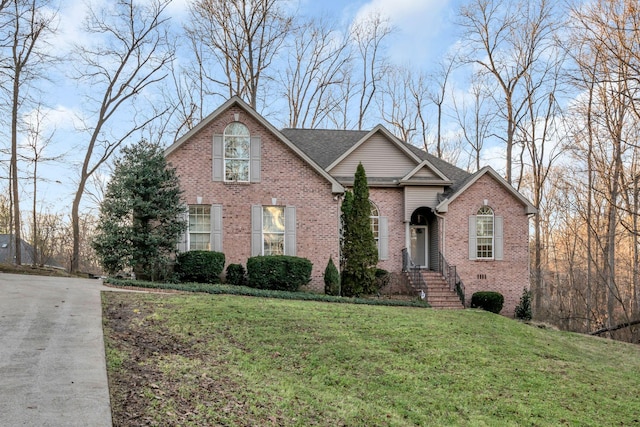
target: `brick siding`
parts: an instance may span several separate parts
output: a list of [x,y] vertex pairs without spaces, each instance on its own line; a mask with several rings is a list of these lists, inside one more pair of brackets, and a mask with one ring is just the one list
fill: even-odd
[[[333,199],[331,184],[262,125],[241,109],[235,106],[224,112],[167,156],[168,162],[176,168],[184,191],[183,198],[187,204],[197,204],[197,197],[202,197],[202,205],[223,204],[223,249],[227,263],[239,263],[245,265],[251,254],[251,205],[272,205],[272,198],[276,198],[276,204],[282,206],[296,206],[296,230],[297,256],[309,259],[313,264],[312,281],[308,288],[317,291],[324,291],[323,273],[330,255],[337,264],[339,251],[338,227],[339,213],[338,202]],[[212,146],[214,134],[222,134],[226,126],[234,120],[234,113],[239,114],[239,121],[248,126],[251,136],[261,136],[261,183],[234,183],[212,182]]]
[[[449,204],[449,208],[446,214],[446,227],[445,256],[449,263],[455,265],[466,289],[467,305],[473,293],[479,291],[496,291],[503,294],[505,301],[501,314],[511,317],[521,297],[523,288],[529,288],[529,244],[528,221],[523,205],[489,175],[485,174],[462,194]],[[503,216],[504,248],[504,260],[469,260],[468,217],[476,214],[486,198],[495,216]]]
[[404,194],[402,188],[379,188],[371,187],[369,190],[370,195],[369,199],[375,203],[379,210],[379,215],[388,218],[388,248],[389,260],[379,260],[378,268],[384,269],[390,272],[402,272],[402,250],[405,246],[405,226],[403,219]]

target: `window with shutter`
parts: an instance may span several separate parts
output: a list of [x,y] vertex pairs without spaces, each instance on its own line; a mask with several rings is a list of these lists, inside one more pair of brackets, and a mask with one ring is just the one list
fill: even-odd
[[252,208],[252,256],[263,255],[296,255],[296,212],[295,207],[289,206],[268,206],[254,205]]
[[223,134],[224,156],[224,180],[234,182],[249,182],[250,172],[251,148],[251,140],[248,129],[244,124],[237,122],[233,122],[226,127]]
[[188,250],[211,250],[211,206],[199,205],[191,205],[189,208],[189,224],[188,228],[189,236],[189,241]]
[[370,212],[370,220],[371,228],[378,250],[378,256],[379,260],[388,260],[388,218],[380,216],[380,212],[375,203],[370,200],[371,211]]

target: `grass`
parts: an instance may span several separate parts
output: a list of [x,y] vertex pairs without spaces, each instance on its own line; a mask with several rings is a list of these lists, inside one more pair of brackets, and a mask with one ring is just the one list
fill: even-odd
[[[640,425],[640,347],[628,344],[558,331],[538,329],[485,311],[441,311],[419,308],[369,306],[220,295],[161,295],[104,293],[104,308],[120,314],[105,320],[109,379],[133,377],[127,369],[143,369],[154,373],[147,382],[139,381],[142,410],[136,417],[157,425],[407,426],[420,425],[451,425],[474,426]],[[145,335],[122,340],[124,326]],[[112,396],[112,406],[127,405]]]

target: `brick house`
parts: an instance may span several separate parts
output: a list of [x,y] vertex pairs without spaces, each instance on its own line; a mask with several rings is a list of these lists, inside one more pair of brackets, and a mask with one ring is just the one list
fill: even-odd
[[372,209],[371,220],[379,251],[379,267],[395,274],[397,287],[407,281],[415,291],[424,290],[434,306],[441,285],[452,289],[461,282],[468,300],[477,290],[495,290],[505,296],[504,315],[512,315],[523,290],[529,284],[528,219],[537,210],[489,166],[471,174],[398,139],[380,125],[369,131],[298,129],[277,129],[238,97],[229,100],[164,151],[168,161],[177,169],[189,213],[189,229],[179,247],[180,251],[201,249],[225,252],[227,263],[245,264],[248,258],[255,255],[284,254],[308,258],[313,264],[311,290],[323,290],[323,273],[330,256],[339,260],[340,205],[344,192],[352,186],[357,163],[362,162],[367,174]]

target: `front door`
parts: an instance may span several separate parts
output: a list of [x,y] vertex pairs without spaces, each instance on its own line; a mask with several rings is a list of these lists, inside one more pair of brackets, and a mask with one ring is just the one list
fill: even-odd
[[410,226],[410,245],[412,261],[417,267],[428,267],[428,230],[427,226]]

